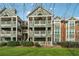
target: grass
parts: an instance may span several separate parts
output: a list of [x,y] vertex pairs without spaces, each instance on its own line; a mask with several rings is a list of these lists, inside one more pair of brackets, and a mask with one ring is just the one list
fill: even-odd
[[79,56],[79,49],[77,48],[34,48],[20,47],[1,47],[0,50],[0,56]]

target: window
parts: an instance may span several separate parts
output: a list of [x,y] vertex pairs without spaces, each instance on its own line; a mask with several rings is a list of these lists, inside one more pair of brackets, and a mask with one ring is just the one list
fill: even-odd
[[74,34],[71,33],[70,36],[70,38],[74,38]]
[[51,17],[48,17],[48,20],[51,20]]
[[16,37],[13,37],[13,41],[16,41]]
[[42,15],[40,12],[38,15]]
[[32,17],[29,17],[29,20],[32,21]]
[[74,26],[74,22],[70,22],[70,26]]
[[10,41],[12,39],[8,37],[4,39],[7,41]]

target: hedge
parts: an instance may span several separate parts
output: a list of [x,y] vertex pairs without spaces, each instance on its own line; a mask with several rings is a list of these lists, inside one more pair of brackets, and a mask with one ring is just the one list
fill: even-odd
[[79,42],[59,42],[56,44],[63,46],[61,47],[72,48],[79,48]]
[[26,41],[22,41],[21,44],[23,46],[34,46],[34,43],[32,42]]
[[8,43],[7,41],[7,46],[20,46],[20,42],[16,41],[9,41]]
[[0,47],[6,46],[8,44],[5,42],[0,42]]

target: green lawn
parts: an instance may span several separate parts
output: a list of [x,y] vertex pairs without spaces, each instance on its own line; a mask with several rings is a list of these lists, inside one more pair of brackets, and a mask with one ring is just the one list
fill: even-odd
[[74,55],[78,56],[79,54],[79,49],[73,48],[75,49],[71,48],[72,49],[64,48],[33,48],[19,47],[3,47],[1,48],[0,49],[0,56],[76,56]]

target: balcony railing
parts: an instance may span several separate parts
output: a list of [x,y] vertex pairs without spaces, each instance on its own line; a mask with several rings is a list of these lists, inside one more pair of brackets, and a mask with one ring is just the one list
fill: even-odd
[[46,36],[46,32],[44,31],[35,31],[34,34],[34,36]]
[[45,34],[45,31],[35,31],[34,34]]
[[8,21],[5,22],[1,22],[1,26],[12,26],[10,25],[16,26],[16,22],[14,21],[12,25],[11,21],[6,22]]
[[11,31],[1,31],[1,34],[11,34]]
[[4,21],[6,22],[1,22],[1,24],[11,24],[11,21]]
[[[11,31],[1,31],[1,34],[11,34]],[[16,31],[13,31],[13,34],[16,34]]]

